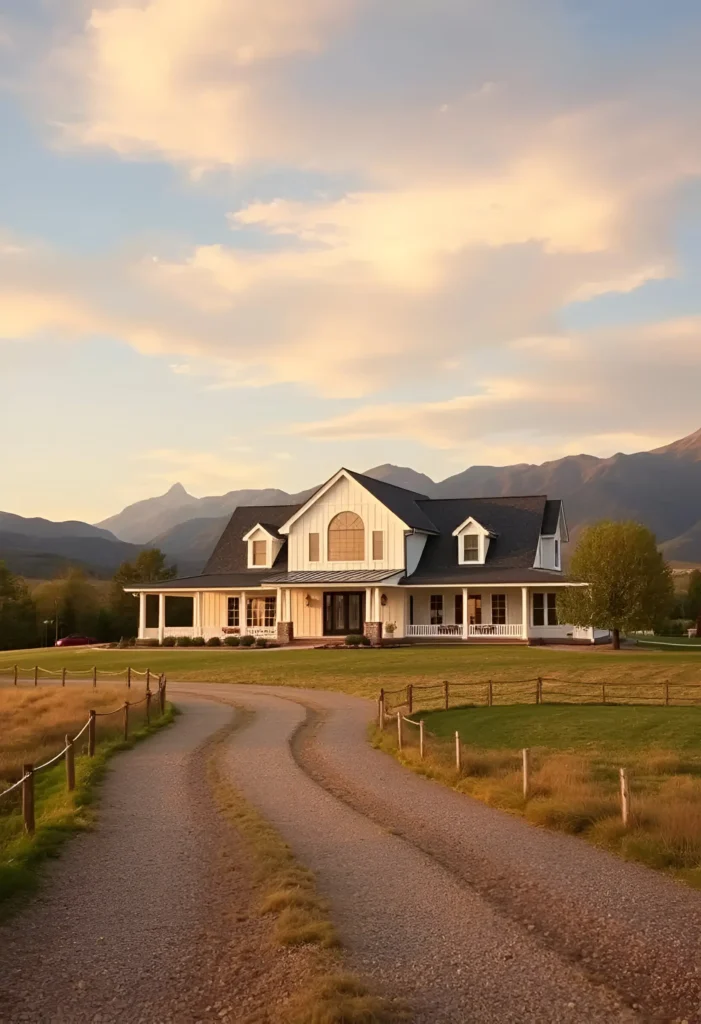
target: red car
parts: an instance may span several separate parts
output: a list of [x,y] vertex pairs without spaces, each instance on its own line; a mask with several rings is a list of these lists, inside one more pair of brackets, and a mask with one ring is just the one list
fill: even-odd
[[59,647],[92,645],[97,643],[96,639],[82,635],[76,634],[71,634],[56,641],[55,646]]

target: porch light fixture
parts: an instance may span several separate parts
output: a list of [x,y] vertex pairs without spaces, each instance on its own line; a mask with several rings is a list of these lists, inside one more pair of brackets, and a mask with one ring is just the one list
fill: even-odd
[[382,606],[386,606],[388,602],[387,595],[383,593],[381,596],[381,604]]
[[311,607],[312,600],[311,595],[307,592],[305,599],[305,603],[307,607]]

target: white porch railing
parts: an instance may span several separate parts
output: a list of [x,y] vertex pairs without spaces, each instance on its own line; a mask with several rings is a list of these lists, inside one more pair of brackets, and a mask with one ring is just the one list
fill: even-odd
[[[223,638],[224,634],[222,628],[210,628],[204,627],[198,630],[194,627],[178,626],[178,627],[164,627],[164,637],[191,637],[201,636],[206,640],[215,636]],[[277,636],[277,626],[268,627],[264,626],[252,626],[246,628],[245,632],[254,637],[260,637],[273,638]],[[159,631],[157,627],[149,627],[143,630],[143,639],[158,639]]]
[[407,625],[406,630],[406,636],[455,636],[462,637],[463,633],[462,624],[422,625]]
[[245,632],[247,634],[256,637],[264,637],[268,638],[277,636],[277,627],[273,626],[247,626]]
[[468,625],[468,637],[500,637],[523,638],[523,626],[521,623],[499,624],[482,623]]

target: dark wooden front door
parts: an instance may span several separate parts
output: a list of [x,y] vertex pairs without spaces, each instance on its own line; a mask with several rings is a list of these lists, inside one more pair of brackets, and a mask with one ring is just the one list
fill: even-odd
[[324,634],[329,636],[340,635],[359,634],[363,632],[365,592],[324,592]]

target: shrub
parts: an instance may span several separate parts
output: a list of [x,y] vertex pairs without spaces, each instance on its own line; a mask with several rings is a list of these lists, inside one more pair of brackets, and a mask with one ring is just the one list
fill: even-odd
[[176,646],[176,637],[172,636],[169,636],[164,638],[162,645],[164,647],[172,647]]
[[221,639],[217,636],[212,636],[206,642],[207,647],[217,647],[221,646]]
[[186,636],[179,636],[176,640],[176,645],[179,647],[188,647],[192,645],[192,641],[190,637]]
[[256,647],[263,648],[267,647],[268,643],[267,639],[264,637],[257,637],[255,644]]
[[255,638],[250,635],[245,635],[240,638],[240,645],[246,647],[252,646],[255,642]]
[[134,647],[136,642],[135,638],[131,637],[132,638],[123,638],[118,642],[117,647],[123,649]]
[[158,647],[160,646],[158,638],[139,639],[139,647]]
[[201,635],[197,637],[193,637],[191,642],[193,646],[201,647],[205,645],[205,639]]
[[238,647],[241,641],[241,637],[237,635],[229,635],[231,636],[226,636],[223,642],[227,646],[234,647]]
[[348,646],[353,646],[357,647],[362,646],[370,646],[370,642],[368,638],[361,634],[351,634],[345,637],[345,644]]

